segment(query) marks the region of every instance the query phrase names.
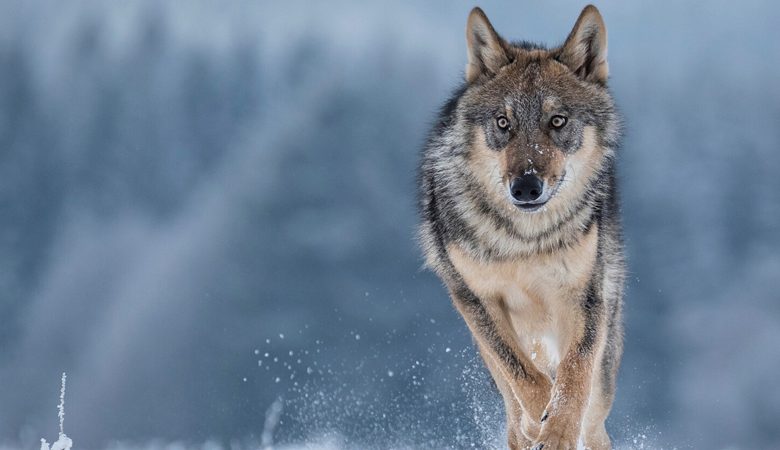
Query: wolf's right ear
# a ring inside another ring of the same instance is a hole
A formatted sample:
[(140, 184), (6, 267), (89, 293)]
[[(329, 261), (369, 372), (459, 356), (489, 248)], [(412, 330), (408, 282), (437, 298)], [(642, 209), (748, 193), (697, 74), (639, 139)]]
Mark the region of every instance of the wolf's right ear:
[(499, 69), (510, 62), (507, 50), (508, 45), (495, 31), (485, 14), (479, 7), (475, 7), (471, 12), (468, 18), (466, 30), (466, 37), (468, 52), (468, 62), (466, 68), (465, 75), (467, 82), (472, 83), (484, 75), (492, 76), (498, 73)]

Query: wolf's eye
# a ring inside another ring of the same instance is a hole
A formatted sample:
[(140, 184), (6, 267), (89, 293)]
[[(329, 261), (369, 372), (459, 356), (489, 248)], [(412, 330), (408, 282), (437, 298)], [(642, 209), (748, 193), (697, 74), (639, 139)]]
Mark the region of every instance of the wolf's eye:
[(496, 121), (497, 126), (503, 131), (504, 131), (508, 130), (509, 126), (509, 122), (507, 118), (506, 117), (502, 115), (497, 118)]
[(551, 118), (550, 123), (552, 127), (552, 128), (559, 129), (563, 127), (567, 122), (567, 118), (564, 116), (560, 115), (556, 115)]

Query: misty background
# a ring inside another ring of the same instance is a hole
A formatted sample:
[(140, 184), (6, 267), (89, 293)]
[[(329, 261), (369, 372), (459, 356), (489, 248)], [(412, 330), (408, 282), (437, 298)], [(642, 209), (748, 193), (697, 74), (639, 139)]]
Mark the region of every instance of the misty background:
[[(415, 241), (415, 173), (419, 150), (438, 107), (461, 80), (466, 58), (463, 27), (473, 2), (303, 2), (9, 1), (0, 1), (0, 447), (33, 449), (56, 434), (60, 374), (68, 372), (65, 430), (79, 449), (169, 445), (255, 448), (272, 444), (367, 448), (489, 448), (504, 446), (501, 400), (491, 387), (466, 328), (434, 274), (424, 271)], [(780, 7), (770, 1), (667, 2), (598, 2), (609, 31), (610, 86), (626, 120), (620, 177), (630, 273), (625, 307), (626, 343), (616, 402), (607, 427), (623, 448), (780, 449), (780, 194)], [(558, 44), (567, 36), (584, 2), (489, 2), (479, 2), (504, 37)]]

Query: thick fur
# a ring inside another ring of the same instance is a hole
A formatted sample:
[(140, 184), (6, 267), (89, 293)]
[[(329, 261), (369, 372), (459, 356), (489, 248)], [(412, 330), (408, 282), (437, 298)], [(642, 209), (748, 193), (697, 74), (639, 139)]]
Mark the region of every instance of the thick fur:
[[(530, 43), (509, 43), (498, 35), (482, 11), (476, 7), (469, 17), (466, 33), (468, 53), (465, 82), (446, 103), (424, 149), (420, 173), (420, 240), (428, 266), (440, 276), (469, 328), (506, 404), (509, 448), (575, 449), (580, 437), (588, 449), (608, 449), (611, 444), (604, 427), (614, 396), (616, 375), (622, 351), (621, 309), (624, 273), (623, 250), (615, 174), (620, 122), (607, 86), (606, 28), (596, 7), (585, 7), (563, 46), (549, 49)], [(507, 187), (513, 178), (531, 172), (543, 179), (550, 199), (539, 211), (522, 210), (511, 201)], [(551, 120), (556, 115), (566, 116), (566, 126), (553, 129)], [(497, 127), (497, 116), (509, 121), (509, 129)]]

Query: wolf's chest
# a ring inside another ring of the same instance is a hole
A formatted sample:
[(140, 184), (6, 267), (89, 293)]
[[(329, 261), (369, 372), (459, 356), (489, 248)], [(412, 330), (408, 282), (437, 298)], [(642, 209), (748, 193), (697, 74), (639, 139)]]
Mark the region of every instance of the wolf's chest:
[(598, 230), (594, 228), (574, 245), (558, 252), (505, 261), (483, 261), (474, 259), (455, 244), (448, 248), (448, 254), (454, 266), (473, 293), (488, 305), (493, 314), (503, 315), (502, 319), (511, 326), (520, 344), (539, 365), (556, 366), (559, 355), (568, 343), (569, 335), (576, 317), (576, 306), (591, 277), (596, 258)]

